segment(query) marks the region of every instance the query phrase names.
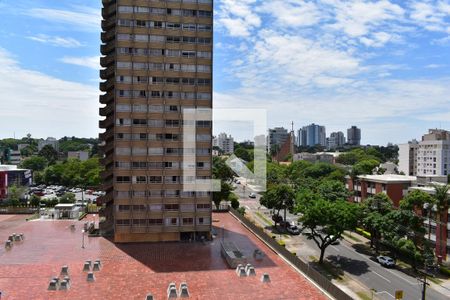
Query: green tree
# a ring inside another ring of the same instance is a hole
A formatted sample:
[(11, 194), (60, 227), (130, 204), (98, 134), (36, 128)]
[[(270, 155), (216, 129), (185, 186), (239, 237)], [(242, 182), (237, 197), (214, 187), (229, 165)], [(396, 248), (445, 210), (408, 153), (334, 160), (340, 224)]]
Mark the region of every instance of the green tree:
[(50, 165), (55, 163), (58, 159), (58, 152), (50, 145), (46, 145), (39, 151), (38, 155), (46, 159), (48, 163)]
[(439, 244), (438, 255), (441, 256), (445, 251), (442, 247), (446, 247), (446, 242), (443, 238), (444, 232), (447, 231), (448, 215), (449, 202), (450, 202), (449, 192), (450, 186), (448, 185), (442, 185), (434, 184), (434, 196), (437, 209), (436, 218), (437, 229), (439, 234), (436, 235), (441, 237)]
[(76, 199), (75, 194), (71, 193), (65, 193), (64, 195), (60, 197), (59, 202), (60, 203), (75, 203)]
[(219, 157), (213, 157), (213, 163), (212, 174), (214, 179), (219, 179), (226, 182), (230, 182), (234, 179), (235, 175), (235, 174), (230, 167), (226, 164), (226, 160)]
[(393, 207), (392, 201), (385, 193), (380, 193), (375, 195), (364, 200), (362, 207), (363, 209), (363, 217), (362, 221), (365, 227), (371, 234), (370, 247), (374, 247), (377, 253), (379, 249), (379, 242), (386, 224), (386, 220), (385, 216), (392, 211)]
[(366, 159), (368, 160), (363, 160), (357, 163), (353, 166), (353, 169), (357, 175), (372, 174), (373, 170), (378, 166), (380, 162), (378, 160), (372, 159)]
[(232, 186), (229, 184), (223, 181), (221, 181), (221, 190), (218, 192), (213, 192), (213, 201), (217, 209), (219, 209), (220, 203), (224, 200), (228, 200), (229, 197), (232, 191)]
[(32, 196), (31, 194), (30, 200), (29, 198), (30, 204), (33, 207), (39, 207), (40, 205), (41, 198), (38, 196), (33, 194)]
[(21, 167), (26, 169), (30, 169), (34, 171), (40, 171), (44, 170), (47, 165), (47, 161), (44, 157), (38, 156), (32, 156), (22, 161), (21, 166)]
[(314, 241), (320, 250), (320, 254), (319, 263), (322, 264), (327, 247), (337, 240), (341, 238), (342, 234), (345, 230), (351, 230), (356, 227), (360, 213), (360, 209), (358, 205), (345, 201), (337, 201), (333, 202), (322, 199), (320, 199), (302, 207), (302, 216), (299, 220), (301, 223), (301, 228), (304, 234), (310, 239)]
[[(281, 209), (288, 210), (293, 210), (295, 194), (293, 190), (289, 185), (285, 184), (281, 184), (269, 188), (260, 199), (260, 204), (275, 211), (278, 216)], [(276, 227), (276, 221), (275, 224)]]
[(331, 201), (343, 200), (347, 200), (349, 198), (350, 194), (348, 190), (342, 182), (334, 180), (324, 180), (322, 181), (321, 181), (317, 189), (320, 196), (324, 199)]
[(249, 162), (253, 160), (253, 152), (252, 150), (248, 150), (243, 148), (237, 148), (239, 149), (235, 149), (234, 154), (238, 157), (247, 162)]

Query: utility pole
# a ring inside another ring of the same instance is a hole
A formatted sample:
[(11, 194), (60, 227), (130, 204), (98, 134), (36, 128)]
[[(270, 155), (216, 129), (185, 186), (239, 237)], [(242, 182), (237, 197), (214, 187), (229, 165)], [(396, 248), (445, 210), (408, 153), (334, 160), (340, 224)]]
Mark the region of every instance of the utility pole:
[(419, 278), (418, 281), (419, 281), (423, 284), (422, 293), (422, 298), (420, 299), (425, 300), (426, 300), (426, 289), (428, 284), (429, 286), (429, 283), (427, 283), (427, 277), (426, 268), (426, 264), (425, 267), (424, 278)]

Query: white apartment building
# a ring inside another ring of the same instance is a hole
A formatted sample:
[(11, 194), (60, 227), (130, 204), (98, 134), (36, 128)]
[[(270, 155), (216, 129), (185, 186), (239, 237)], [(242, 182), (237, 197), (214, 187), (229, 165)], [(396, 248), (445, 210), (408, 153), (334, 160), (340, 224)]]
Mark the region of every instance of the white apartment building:
[(399, 149), (399, 160), (398, 171), (410, 176), (417, 176), (417, 157), (419, 146), (419, 142), (415, 139), (405, 144), (398, 145)]
[(432, 175), (445, 176), (449, 175), (450, 163), (450, 132), (445, 130), (435, 129), (430, 129), (428, 134), (424, 135), (419, 143), (417, 154), (417, 176), (428, 176)]
[(42, 139), (38, 141), (38, 151), (43, 150), (41, 149), (47, 145), (53, 146), (52, 147), (57, 151), (59, 151), (59, 142), (56, 138), (50, 137), (49, 137), (45, 140)]
[(226, 154), (230, 154), (234, 152), (234, 140), (232, 136), (230, 134), (228, 137), (226, 133), (220, 133), (213, 141), (213, 146), (217, 146), (218, 147)]

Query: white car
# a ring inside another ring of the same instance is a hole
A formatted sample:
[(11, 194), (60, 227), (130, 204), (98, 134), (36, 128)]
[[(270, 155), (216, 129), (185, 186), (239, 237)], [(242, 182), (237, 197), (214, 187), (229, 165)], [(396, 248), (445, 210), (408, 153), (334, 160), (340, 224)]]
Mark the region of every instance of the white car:
[(252, 193), (249, 194), (249, 198), (256, 198), (256, 194), (252, 192)]
[(379, 256), (378, 255), (377, 260), (382, 266), (387, 267), (393, 267), (395, 266), (395, 262), (391, 257), (385, 256)]

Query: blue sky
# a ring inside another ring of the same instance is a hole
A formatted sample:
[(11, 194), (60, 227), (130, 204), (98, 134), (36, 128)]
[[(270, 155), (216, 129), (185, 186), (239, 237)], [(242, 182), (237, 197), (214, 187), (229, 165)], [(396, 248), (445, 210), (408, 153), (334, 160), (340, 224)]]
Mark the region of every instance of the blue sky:
[[(404, 1), (324, 0), (318, 1), (282, 0), (215, 0), (214, 107), (267, 109), (269, 126), (289, 127), (292, 120), (297, 128), (313, 122), (325, 125), (328, 133), (357, 125), (362, 128), (363, 143), (384, 144), (388, 142), (401, 143), (413, 138), (418, 138), (430, 128), (439, 127), (450, 129), (450, 1)], [(0, 137), (22, 136), (29, 132), (36, 137), (73, 135), (80, 136), (96, 136), (98, 132), (98, 68), (101, 1), (83, 0), (0, 0), (0, 61), (3, 67), (0, 71), (0, 85), (2, 89), (0, 117)], [(226, 131), (241, 140), (251, 135), (248, 124), (218, 122), (215, 131)]]

